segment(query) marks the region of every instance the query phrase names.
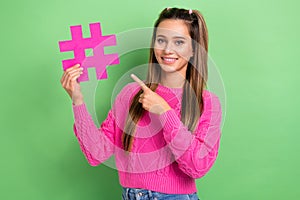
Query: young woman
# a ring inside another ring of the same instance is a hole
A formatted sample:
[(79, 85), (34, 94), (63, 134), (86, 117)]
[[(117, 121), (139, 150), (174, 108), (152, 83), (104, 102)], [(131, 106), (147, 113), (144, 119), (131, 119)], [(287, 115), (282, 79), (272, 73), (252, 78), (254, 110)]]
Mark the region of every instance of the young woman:
[(199, 11), (174, 8), (166, 8), (160, 13), (159, 17), (155, 23), (150, 51), (147, 80), (144, 82), (134, 75), (130, 75), (134, 81), (123, 88), (116, 98), (114, 103), (106, 118), (99, 128), (96, 127), (85, 105), (79, 84), (76, 80), (82, 72), (80, 66), (76, 65), (66, 70), (61, 80), (62, 85), (72, 99), (75, 122), (74, 131), (82, 150), (90, 165), (95, 166), (105, 161), (114, 153), (119, 176), (120, 183), (123, 188), (122, 199), (182, 199), (198, 199), (195, 179), (202, 177), (208, 172), (217, 157), (220, 137), (221, 107), (217, 96), (205, 89), (207, 80), (208, 36), (206, 25), (203, 17)]

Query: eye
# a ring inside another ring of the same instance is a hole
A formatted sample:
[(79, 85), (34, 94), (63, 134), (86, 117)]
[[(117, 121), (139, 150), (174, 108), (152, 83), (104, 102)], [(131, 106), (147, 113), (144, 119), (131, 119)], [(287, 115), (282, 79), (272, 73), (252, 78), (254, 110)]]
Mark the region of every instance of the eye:
[(184, 42), (183, 40), (176, 40), (175, 43), (178, 47), (179, 46), (185, 43)]
[(160, 45), (161, 44), (165, 42), (165, 40), (161, 38), (158, 38), (157, 41)]

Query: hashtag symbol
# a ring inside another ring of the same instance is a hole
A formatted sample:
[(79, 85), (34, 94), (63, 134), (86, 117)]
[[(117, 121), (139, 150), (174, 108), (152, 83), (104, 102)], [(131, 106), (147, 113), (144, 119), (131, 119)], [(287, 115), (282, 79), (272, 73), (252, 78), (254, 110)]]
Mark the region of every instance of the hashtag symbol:
[[(89, 81), (88, 72), (88, 68), (94, 67), (96, 71), (97, 79), (99, 80), (103, 79), (107, 79), (107, 75), (106, 68), (108, 65), (112, 65), (119, 64), (119, 58), (118, 54), (104, 54), (104, 47), (109, 46), (116, 46), (116, 36), (112, 35), (102, 36), (101, 28), (100, 23), (93, 23), (89, 24), (91, 36), (90, 38), (83, 38), (82, 33), (82, 29), (81, 25), (73, 26), (70, 27), (71, 31), (72, 40), (64, 41), (59, 41), (60, 52), (73, 51), (74, 53), (74, 59), (62, 60), (63, 69), (65, 70), (74, 65), (79, 63), (83, 69), (83, 74), (78, 78), (78, 82)], [(93, 49), (93, 55), (86, 57), (85, 52), (86, 49)]]

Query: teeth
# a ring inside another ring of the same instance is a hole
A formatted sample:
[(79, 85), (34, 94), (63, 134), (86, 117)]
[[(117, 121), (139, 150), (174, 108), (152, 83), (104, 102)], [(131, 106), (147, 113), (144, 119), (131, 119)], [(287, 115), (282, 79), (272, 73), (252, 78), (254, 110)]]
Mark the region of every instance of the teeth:
[(171, 62), (177, 60), (174, 58), (162, 58), (166, 61)]

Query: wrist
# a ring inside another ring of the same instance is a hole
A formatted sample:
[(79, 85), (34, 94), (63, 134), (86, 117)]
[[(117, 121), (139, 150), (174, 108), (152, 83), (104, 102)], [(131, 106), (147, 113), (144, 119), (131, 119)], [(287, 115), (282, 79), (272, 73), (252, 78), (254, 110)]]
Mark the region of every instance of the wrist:
[(171, 110), (171, 107), (167, 104), (164, 109), (164, 112), (168, 112), (166, 111)]
[(73, 102), (72, 100), (73, 105), (80, 105), (84, 103), (84, 102), (83, 98), (79, 99), (73, 99)]
[(170, 110), (171, 110), (171, 107), (169, 106), (165, 106), (162, 111), (163, 112), (159, 113), (160, 115), (165, 113)]

